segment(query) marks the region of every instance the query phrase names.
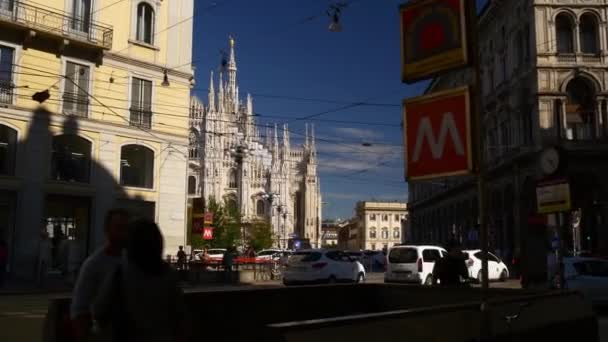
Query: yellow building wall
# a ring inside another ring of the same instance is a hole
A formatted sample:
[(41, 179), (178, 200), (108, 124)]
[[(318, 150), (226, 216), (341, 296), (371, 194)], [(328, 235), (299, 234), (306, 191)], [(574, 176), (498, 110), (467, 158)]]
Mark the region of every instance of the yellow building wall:
[[(51, 97), (45, 104), (52, 113), (61, 113), (62, 76), (64, 72), (62, 59), (54, 54), (30, 48), (17, 53), (17, 67), (16, 80), (17, 91), (16, 106), (32, 110), (39, 104), (30, 98), (35, 92), (50, 88)], [(97, 100), (90, 98), (89, 118), (122, 125), (128, 125), (130, 104), (129, 99), (131, 76), (136, 75), (128, 65), (121, 67), (110, 65), (106, 60), (100, 65), (91, 64), (91, 76), (92, 80), (90, 92)], [(183, 80), (169, 78), (172, 84), (168, 87), (162, 87), (163, 77), (161, 72), (149, 70), (143, 77), (153, 80), (153, 115), (154, 131), (184, 136), (188, 135), (188, 124), (190, 89), (190, 83)], [(166, 59), (165, 44), (166, 30), (155, 36), (155, 44), (159, 49), (155, 50), (130, 44), (131, 33), (132, 1), (123, 1), (100, 11), (94, 15), (99, 22), (114, 26), (112, 53), (119, 53), (134, 58), (159, 65), (163, 65)], [(168, 6), (166, 1), (161, 3), (159, 13), (157, 13), (156, 30), (161, 31), (166, 28)], [(48, 8), (69, 13), (70, 9), (65, 9), (65, 0), (52, 0), (45, 3)], [(117, 0), (98, 0), (97, 8), (104, 8)], [(36, 7), (40, 4), (31, 3)]]

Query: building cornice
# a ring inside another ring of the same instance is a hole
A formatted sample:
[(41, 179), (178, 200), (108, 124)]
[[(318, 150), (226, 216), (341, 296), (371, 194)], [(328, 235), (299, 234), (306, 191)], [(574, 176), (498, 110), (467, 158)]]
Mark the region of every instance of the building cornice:
[(155, 71), (161, 73), (167, 70), (168, 74), (175, 77), (182, 78), (189, 80), (194, 76), (193, 73), (184, 72), (174, 69), (168, 68), (164, 66), (136, 59), (120, 54), (109, 52), (104, 52), (104, 59), (109, 59), (131, 65), (144, 68)]

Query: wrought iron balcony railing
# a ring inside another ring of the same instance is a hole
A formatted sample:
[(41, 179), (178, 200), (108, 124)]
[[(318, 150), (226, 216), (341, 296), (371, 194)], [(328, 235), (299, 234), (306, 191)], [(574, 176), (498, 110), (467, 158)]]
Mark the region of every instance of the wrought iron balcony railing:
[(0, 82), (0, 104), (12, 104), (13, 98), (13, 90), (14, 88), (12, 84), (1, 81)]
[(59, 12), (31, 5), (22, 1), (10, 0), (0, 0), (0, 23), (8, 23), (32, 30), (54, 35), (64, 38), (71, 39), (106, 49), (111, 49), (113, 37), (113, 27), (101, 24), (89, 19), (70, 15), (66, 13)]
[(152, 125), (152, 111), (144, 110), (136, 108), (132, 108), (130, 111), (130, 125), (138, 127), (145, 129), (150, 129)]

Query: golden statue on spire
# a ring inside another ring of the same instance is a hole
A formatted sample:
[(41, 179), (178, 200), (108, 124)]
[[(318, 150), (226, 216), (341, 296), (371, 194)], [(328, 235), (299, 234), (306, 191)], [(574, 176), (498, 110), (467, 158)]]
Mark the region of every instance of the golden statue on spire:
[(230, 48), (234, 48), (235, 44), (235, 40), (233, 36), (231, 35), (229, 35), (229, 42)]

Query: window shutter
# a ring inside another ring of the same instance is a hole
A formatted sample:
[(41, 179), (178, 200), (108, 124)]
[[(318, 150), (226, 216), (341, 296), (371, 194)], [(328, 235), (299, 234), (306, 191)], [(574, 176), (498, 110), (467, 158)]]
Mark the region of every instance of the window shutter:
[(141, 99), (141, 80), (133, 77), (132, 82), (131, 107), (131, 124), (137, 125), (141, 125), (141, 107), (140, 103)]
[(70, 114), (76, 112), (76, 102), (77, 98), (76, 93), (76, 86), (74, 85), (76, 70), (76, 64), (70, 62), (66, 62), (66, 78), (64, 81), (63, 104), (63, 111)]
[(76, 107), (77, 105), (78, 114), (84, 116), (88, 116), (88, 107), (89, 99), (88, 95), (89, 69), (88, 67), (79, 65), (77, 68), (77, 74), (78, 79), (77, 83), (79, 87), (77, 90), (78, 95)]

